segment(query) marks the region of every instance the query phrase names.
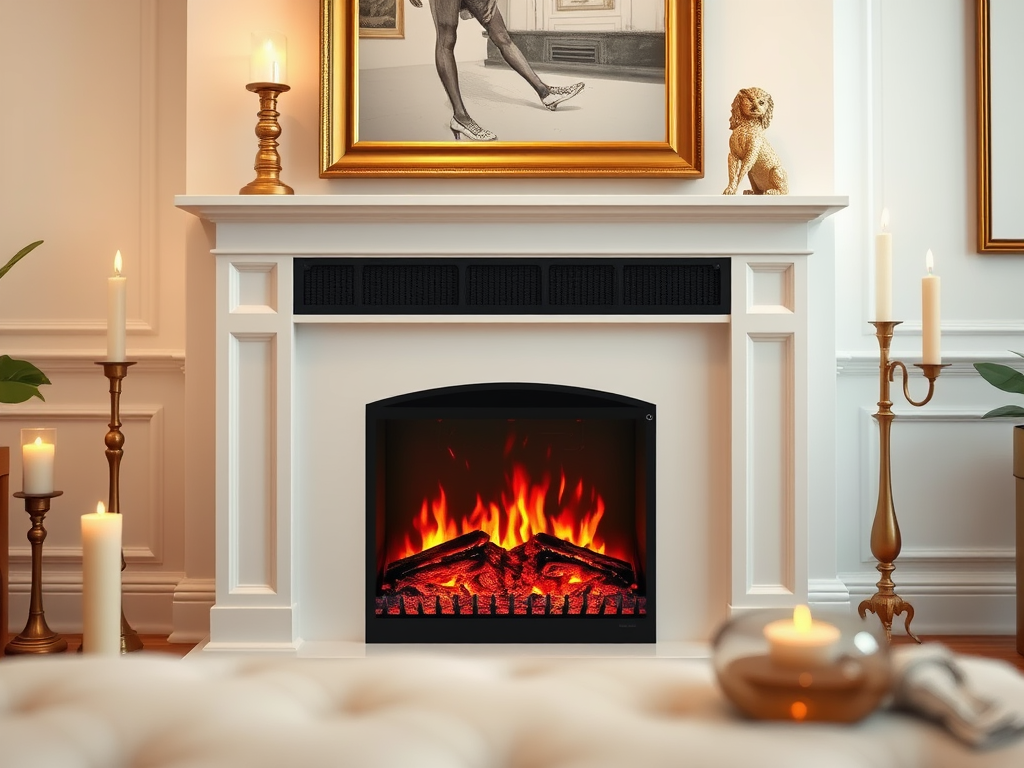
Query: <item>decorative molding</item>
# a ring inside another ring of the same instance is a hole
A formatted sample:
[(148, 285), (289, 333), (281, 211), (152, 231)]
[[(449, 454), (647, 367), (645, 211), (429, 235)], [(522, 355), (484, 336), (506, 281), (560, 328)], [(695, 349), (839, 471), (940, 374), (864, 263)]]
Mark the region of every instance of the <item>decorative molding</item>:
[[(134, 572), (126, 570), (122, 572), (122, 589), (127, 594), (148, 594), (171, 595), (175, 594), (177, 586), (184, 578), (184, 574), (180, 572), (156, 572), (148, 571)], [(44, 594), (82, 594), (82, 571), (48, 572), (44, 570), (42, 585)], [(10, 591), (12, 595), (29, 595), (31, 588), (31, 574), (27, 571), (12, 571), (10, 575)]]
[[(48, 373), (56, 372), (67, 373), (79, 373), (97, 375), (102, 373), (97, 365), (105, 355), (103, 351), (92, 352), (79, 350), (49, 350), (40, 352), (11, 352), (12, 356), (26, 355), (31, 357), (33, 363)], [(169, 372), (183, 373), (185, 365), (185, 350), (153, 350), (131, 355), (131, 360), (137, 363), (129, 375), (145, 372)], [(18, 411), (24, 411), (24, 406), (18, 404)], [(106, 392), (105, 384), (102, 391)], [(4, 406), (0, 406), (1, 413)]]
[[(943, 378), (968, 376), (981, 379), (973, 364), (977, 362), (992, 362), (1001, 363), (1024, 371), (1024, 359), (1002, 351), (1001, 353), (959, 353), (955, 355), (943, 355), (943, 362), (949, 364), (949, 368), (944, 368), (941, 374)], [(837, 376), (866, 376), (879, 377), (879, 357), (877, 353), (857, 352), (841, 352), (836, 354), (836, 366)], [(914, 369), (911, 361), (920, 360), (920, 354), (906, 355), (896, 352), (895, 357), (909, 363), (912, 379), (920, 378), (927, 387), (927, 383), (919, 369)]]
[[(1016, 582), (1014, 573), (1010, 570), (996, 572), (990, 571), (933, 571), (925, 572), (901, 571), (899, 578), (899, 592), (927, 595), (990, 596), (1016, 594)], [(852, 600), (864, 596), (870, 597), (876, 591), (877, 573), (842, 573), (837, 576), (846, 585)]]

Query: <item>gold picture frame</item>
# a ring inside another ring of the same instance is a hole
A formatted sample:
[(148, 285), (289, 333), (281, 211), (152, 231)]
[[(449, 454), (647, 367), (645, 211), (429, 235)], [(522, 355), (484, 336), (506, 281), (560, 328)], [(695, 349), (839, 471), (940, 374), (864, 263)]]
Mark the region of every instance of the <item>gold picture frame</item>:
[(665, 0), (665, 137), (664, 141), (554, 142), (364, 141), (359, 138), (358, 8), (355, 0), (321, 0), (321, 178), (418, 176), (425, 177), (500, 176), (531, 177), (587, 176), (602, 177), (703, 177), (702, 38), (702, 0)]
[[(976, 0), (977, 25), (976, 34), (977, 144), (977, 176), (978, 198), (977, 214), (978, 252), (983, 253), (1024, 253), (1024, 224), (1013, 204), (1019, 194), (1019, 171), (1024, 165), (1017, 150), (1018, 119), (1005, 113), (998, 129), (994, 126), (993, 111), (1019, 101), (1018, 71), (1022, 57), (1016, 37), (1017, 28), (1003, 18), (998, 27), (992, 25), (992, 11), (1021, 13), (1020, 6), (1010, 5), (1020, 0)], [(993, 142), (993, 129), (1000, 133)]]
[(391, 0), (394, 7), (394, 16), (385, 17), (393, 20), (392, 25), (378, 25), (374, 16), (374, 23), (371, 24), (369, 19), (360, 14), (359, 38), (379, 38), (404, 39), (404, 16), (405, 0)]

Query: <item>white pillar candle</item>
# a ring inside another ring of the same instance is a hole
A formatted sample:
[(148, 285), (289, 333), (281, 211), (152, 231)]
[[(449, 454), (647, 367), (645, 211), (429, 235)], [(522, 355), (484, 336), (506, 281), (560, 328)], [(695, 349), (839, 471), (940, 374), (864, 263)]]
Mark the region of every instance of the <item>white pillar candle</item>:
[(120, 515), (107, 513), (101, 501), (95, 513), (82, 515), (81, 529), (83, 560), (83, 652), (108, 655), (119, 655), (121, 646), (121, 573), (122, 519)]
[(48, 494), (54, 491), (55, 429), (22, 429), (22, 492), (26, 494)]
[(840, 638), (840, 630), (835, 625), (822, 621), (813, 621), (808, 606), (798, 605), (794, 610), (793, 618), (773, 621), (765, 626), (764, 634), (769, 644), (769, 655), (772, 661), (783, 666), (803, 668), (826, 665), (832, 661), (833, 650)]
[(927, 274), (922, 280), (922, 364), (941, 364), (941, 353), (940, 336), (941, 332), (940, 311), (940, 278), (933, 274), (934, 262), (932, 251), (928, 250), (926, 256), (926, 264)]
[(121, 277), (122, 259), (119, 249), (114, 258), (114, 276), (108, 278), (108, 314), (107, 337), (107, 362), (124, 362), (126, 358), (126, 278)]
[(272, 32), (268, 33), (251, 33), (250, 82), (264, 82), (285, 84), (286, 80), (286, 50), (287, 46), (286, 37), (279, 33)]
[(880, 222), (881, 230), (876, 236), (875, 241), (875, 311), (874, 321), (888, 321), (892, 319), (892, 235), (888, 232), (889, 218), (888, 209), (883, 209)]

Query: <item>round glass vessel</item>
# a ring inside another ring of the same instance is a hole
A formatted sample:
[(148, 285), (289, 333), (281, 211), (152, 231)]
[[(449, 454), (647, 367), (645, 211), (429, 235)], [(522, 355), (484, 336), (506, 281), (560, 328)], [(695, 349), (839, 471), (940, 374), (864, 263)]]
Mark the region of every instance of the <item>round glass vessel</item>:
[(862, 719), (878, 706), (889, 691), (891, 676), (889, 648), (880, 622), (863, 620), (856, 616), (826, 613), (812, 615), (804, 605), (794, 609), (761, 610), (738, 615), (722, 626), (713, 641), (713, 664), (719, 685), (726, 696), (744, 714), (757, 719), (801, 721), (851, 722)]

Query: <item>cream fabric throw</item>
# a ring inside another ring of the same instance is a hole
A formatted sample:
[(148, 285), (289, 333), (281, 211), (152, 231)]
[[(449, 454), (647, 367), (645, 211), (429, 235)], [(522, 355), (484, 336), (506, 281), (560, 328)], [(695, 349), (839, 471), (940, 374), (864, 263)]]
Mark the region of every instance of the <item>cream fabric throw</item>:
[(893, 649), (892, 660), (894, 677), (892, 689), (893, 707), (937, 722), (966, 744), (978, 748), (994, 747), (1024, 734), (1024, 706), (1019, 702), (1002, 701), (998, 696), (970, 685), (954, 654), (942, 644), (930, 643), (919, 646), (903, 646)]

